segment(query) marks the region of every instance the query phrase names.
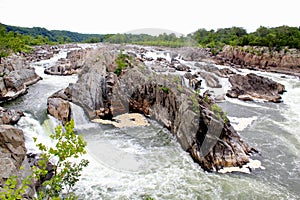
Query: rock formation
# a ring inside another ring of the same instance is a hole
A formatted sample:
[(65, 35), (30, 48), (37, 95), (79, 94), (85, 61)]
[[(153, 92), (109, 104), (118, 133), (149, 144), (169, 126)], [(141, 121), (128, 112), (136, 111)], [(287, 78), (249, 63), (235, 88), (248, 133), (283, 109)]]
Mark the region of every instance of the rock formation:
[(91, 119), (100, 118), (104, 118), (109, 119), (116, 115), (131, 112), (136, 112), (141, 113), (156, 120), (166, 127), (174, 134), (184, 150), (190, 153), (192, 157), (204, 170), (211, 171), (220, 169), (224, 167), (241, 166), (249, 162), (249, 156), (253, 150), (244, 142), (233, 128), (224, 113), (219, 110), (214, 110), (215, 104), (208, 94), (201, 96), (182, 86), (178, 90), (178, 83), (174, 83), (174, 76), (159, 75), (149, 70), (138, 59), (134, 59), (133, 63), (123, 71), (119, 77), (107, 69), (115, 63), (116, 53), (107, 49), (90, 51), (81, 75), (79, 75), (78, 83), (72, 84), (59, 95), (55, 95), (67, 100), (72, 101), (80, 105), (88, 114)]
[(234, 47), (227, 45), (222, 50), (217, 56), (215, 60), (218, 64), (225, 65), (223, 64), (235, 65), (238, 67), (247, 68), (256, 70), (260, 70), (272, 72), (282, 73), (291, 75), (300, 76), (300, 54), (299, 50), (293, 49), (283, 49), (280, 51), (270, 50), (266, 47), (251, 47), (247, 46), (243, 47)]
[(272, 80), (261, 76), (256, 75), (251, 73), (245, 76), (238, 74), (234, 75), (229, 78), (229, 82), (230, 82), (232, 86), (231, 90), (227, 91), (227, 95), (228, 97), (237, 98), (243, 100), (248, 100), (261, 99), (276, 103), (281, 102), (281, 98), (280, 94), (282, 94), (285, 90), (285, 86)]
[(67, 57), (65, 58), (60, 59), (56, 64), (56, 65), (50, 67), (44, 70), (45, 75), (46, 74), (57, 75), (68, 75), (77, 74), (81, 69), (85, 61), (81, 58), (85, 57), (86, 51), (87, 50), (79, 49), (80, 50), (76, 49), (78, 50), (73, 50), (67, 53)]
[(41, 79), (35, 72), (33, 68), (25, 64), (25, 59), (15, 55), (5, 59), (4, 61), (0, 66), (0, 75), (1, 73), (0, 82), (0, 102), (2, 102), (14, 99), (21, 95), (26, 93), (28, 88), (26, 87), (28, 86), (35, 83)]
[[(12, 110), (8, 110), (0, 107), (0, 123), (1, 121), (0, 129), (0, 190), (1, 192), (1, 187), (8, 178), (12, 176), (17, 176), (19, 183), (23, 179), (31, 174), (31, 170), (27, 160), (26, 155), (25, 140), (23, 131), (9, 124), (15, 124), (20, 118), (23, 114), (21, 111)], [(32, 198), (35, 192), (33, 184), (32, 183), (26, 192), (23, 196), (24, 199), (28, 198)], [(21, 165), (23, 168), (23, 170), (20, 170)]]

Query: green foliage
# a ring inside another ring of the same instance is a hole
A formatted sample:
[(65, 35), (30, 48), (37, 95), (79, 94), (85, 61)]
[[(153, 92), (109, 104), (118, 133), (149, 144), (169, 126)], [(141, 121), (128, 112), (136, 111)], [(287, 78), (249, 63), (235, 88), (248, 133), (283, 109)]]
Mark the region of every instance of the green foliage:
[(192, 101), (192, 105), (193, 111), (195, 111), (198, 115), (200, 113), (198, 100), (197, 97), (198, 96), (195, 92), (194, 94), (190, 96), (190, 98)]
[(17, 200), (22, 199), (22, 195), (25, 194), (26, 190), (30, 187), (28, 186), (31, 182), (30, 181), (30, 176), (24, 179), (23, 179), (21, 184), (18, 184), (18, 177), (16, 176), (12, 176), (8, 178), (5, 183), (3, 189), (0, 193), (0, 199), (5, 200)]
[(119, 76), (120, 76), (122, 72), (122, 70), (128, 67), (129, 66), (129, 62), (132, 58), (127, 54), (124, 54), (122, 50), (121, 50), (117, 57), (116, 61), (117, 65), (117, 68), (114, 73), (116, 73), (118, 77)]
[[(42, 153), (42, 158), (39, 162), (39, 167), (34, 167), (33, 170), (35, 178), (39, 180), (47, 174), (46, 166), (50, 159), (54, 157), (58, 160), (56, 164), (54, 175), (51, 179), (46, 181), (42, 184), (43, 188), (38, 192), (39, 199), (55, 198), (59, 198), (63, 190), (67, 191), (66, 192), (65, 198), (70, 198), (72, 195), (71, 190), (79, 180), (79, 178), (84, 167), (88, 166), (88, 160), (83, 159), (78, 162), (74, 161), (75, 158), (79, 158), (79, 156), (86, 153), (85, 149), (86, 143), (83, 139), (81, 135), (76, 135), (74, 131), (74, 121), (72, 120), (65, 125), (64, 130), (62, 126), (57, 126), (55, 129), (55, 134), (51, 134), (50, 137), (56, 142), (55, 147), (47, 147), (41, 143), (36, 144), (39, 149)], [(36, 142), (37, 138), (34, 138), (35, 143)]]
[(148, 195), (147, 195), (143, 197), (143, 200), (154, 200), (154, 198)]
[(169, 94), (170, 90), (168, 87), (164, 86), (165, 87), (162, 86), (158, 88), (164, 92), (164, 93)]
[(283, 47), (295, 48), (300, 49), (300, 31), (298, 27), (294, 27), (282, 26), (273, 28), (269, 28), (261, 26), (254, 32), (249, 34), (242, 28), (237, 27), (227, 28), (218, 29), (217, 31), (212, 30), (208, 31), (204, 29), (199, 29), (194, 33), (190, 35), (193, 39), (197, 41), (199, 45), (203, 47), (207, 47), (211, 48), (211, 52), (216, 55), (224, 45), (241, 46), (249, 45), (250, 46), (264, 46), (277, 49), (278, 50), (285, 48)]
[(223, 122), (226, 123), (228, 122), (227, 118), (226, 114), (227, 116), (227, 113), (223, 111), (221, 107), (220, 107), (216, 104), (212, 104), (211, 107), (211, 109), (217, 117), (219, 119), (223, 119)]
[(176, 47), (189, 46), (195, 46), (196, 44), (190, 37), (186, 37), (180, 36), (182, 37), (177, 37), (174, 33), (168, 34), (164, 33), (157, 36), (154, 36), (146, 34), (118, 34), (112, 35), (103, 40), (105, 42), (121, 44), (125, 43), (136, 44), (151, 46), (164, 46), (176, 48)]
[(182, 86), (179, 84), (177, 86), (177, 90), (180, 92), (184, 91), (183, 90)]
[[(19, 34), (24, 36), (28, 36), (32, 38), (42, 37), (43, 38), (47, 38), (48, 41), (47, 44), (52, 43), (56, 43), (60, 42), (60, 43), (81, 42), (87, 42), (91, 43), (98, 42), (103, 42), (103, 40), (112, 35), (98, 34), (83, 34), (75, 32), (59, 30), (54, 30), (50, 31), (44, 28), (36, 27), (30, 28), (11, 26), (7, 25), (3, 25), (9, 33), (10, 32), (15, 32)], [(39, 45), (41, 44), (37, 44), (35, 45)]]
[(173, 80), (176, 84), (179, 84), (181, 81), (180, 76), (175, 76)]
[(205, 95), (204, 98), (204, 102), (209, 103), (210, 103), (210, 101), (208, 95)]

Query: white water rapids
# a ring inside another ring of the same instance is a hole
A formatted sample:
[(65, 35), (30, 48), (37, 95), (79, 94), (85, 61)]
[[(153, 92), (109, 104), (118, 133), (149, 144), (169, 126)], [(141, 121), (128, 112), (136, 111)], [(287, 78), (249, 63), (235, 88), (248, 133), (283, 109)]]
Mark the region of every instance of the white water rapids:
[[(72, 104), (77, 131), (83, 134), (85, 139), (88, 143), (88, 154), (84, 156), (91, 162), (83, 172), (82, 177), (76, 188), (75, 193), (82, 199), (142, 199), (148, 195), (156, 199), (300, 199), (300, 193), (300, 83), (299, 79), (289, 76), (282, 78), (279, 74), (256, 72), (254, 73), (268, 77), (285, 85), (287, 91), (283, 96), (283, 103), (276, 104), (263, 102), (244, 102), (234, 99), (228, 99), (219, 105), (225, 110), (244, 140), (262, 153), (254, 158), (260, 160), (266, 170), (256, 170), (249, 174), (236, 173), (230, 174), (205, 173), (178, 144), (169, 132), (153, 121), (150, 126), (131, 128), (115, 128), (109, 125), (101, 125), (89, 122), (81, 108)], [(46, 107), (47, 97), (60, 89), (64, 88), (71, 82), (76, 82), (77, 76), (65, 77), (44, 75), (43, 68), (51, 65), (60, 57), (65, 57), (67, 52), (62, 52), (53, 59), (34, 64), (36, 71), (44, 79), (29, 88), (29, 93), (6, 106), (25, 110), (26, 116), (22, 118), (18, 125), (23, 129), (26, 135), (26, 145), (29, 151), (36, 151), (31, 139), (34, 135), (45, 143), (51, 143), (48, 136), (57, 122), (46, 114)]]

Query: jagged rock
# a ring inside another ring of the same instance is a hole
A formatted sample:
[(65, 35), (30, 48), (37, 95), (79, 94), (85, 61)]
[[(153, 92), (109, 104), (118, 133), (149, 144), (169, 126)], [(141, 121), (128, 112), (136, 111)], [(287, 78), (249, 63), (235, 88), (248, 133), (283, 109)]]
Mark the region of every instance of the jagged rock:
[(5, 124), (9, 125), (13, 125), (17, 124), (17, 123), (24, 114), (23, 112), (18, 110), (6, 109), (2, 107), (0, 107), (0, 125)]
[(251, 73), (245, 76), (238, 74), (234, 75), (229, 78), (229, 82), (230, 82), (232, 86), (231, 90), (227, 91), (227, 96), (233, 98), (238, 98), (241, 100), (245, 100), (247, 101), (257, 99), (261, 99), (277, 103), (277, 102), (281, 102), (281, 98), (280, 94), (282, 94), (285, 90), (285, 86), (272, 80), (271, 79), (256, 75)]
[(213, 88), (220, 88), (223, 86), (219, 83), (219, 79), (217, 77), (210, 73), (204, 72), (200, 72), (198, 73), (205, 81), (207, 86)]
[(2, 182), (4, 178), (9, 178), (11, 175), (16, 173), (20, 167), (21, 166), (26, 154), (25, 141), (24, 135), (22, 131), (22, 130), (16, 128), (10, 125), (0, 125), (0, 142), (1, 154), (0, 158), (1, 164), (0, 163), (1, 168), (0, 173), (2, 178), (1, 181)]
[(287, 74), (291, 75), (300, 76), (300, 54), (299, 50), (292, 49), (286, 50), (284, 49), (280, 51), (272, 50), (270, 51), (268, 47), (252, 47), (248, 46), (242, 47), (234, 47), (226, 45), (219, 54), (215, 58), (216, 62), (222, 65), (226, 64), (231, 65), (236, 65), (245, 68), (274, 72)]
[(27, 86), (28, 86), (37, 82), (42, 79), (36, 74), (34, 69), (26, 65), (25, 61), (23, 58), (14, 55), (6, 59), (4, 63), (3, 64), (2, 62), (0, 74), (1, 72), (2, 76), (0, 79), (0, 102), (8, 101), (16, 98), (26, 93), (27, 91)]
[[(25, 140), (23, 131), (17, 128), (10, 125), (0, 125), (0, 192), (5, 181), (12, 176), (17, 176), (18, 184), (25, 178), (31, 175), (31, 170), (26, 158), (26, 153)], [(22, 196), (22, 199), (33, 199), (35, 192), (34, 185), (30, 183), (29, 187)], [(21, 171), (20, 168), (22, 165), (23, 169)]]
[(201, 64), (197, 62), (194, 66), (201, 69), (206, 71), (209, 72), (213, 73), (218, 76), (220, 77), (227, 78), (231, 75), (236, 73), (231, 70), (227, 68), (224, 68), (220, 69), (215, 66), (212, 64)]
[(174, 58), (177, 57), (178, 54), (180, 54), (183, 60), (188, 61), (201, 61), (207, 58), (208, 57), (208, 53), (205, 49), (199, 48), (186, 47), (182, 47), (177, 50), (177, 53), (172, 53), (172, 57)]
[(58, 60), (57, 64), (48, 68), (44, 70), (44, 73), (54, 75), (68, 75), (77, 74), (81, 69), (85, 61), (81, 58), (84, 58), (86, 53), (86, 50), (81, 49), (79, 50), (74, 50), (67, 53), (67, 55), (66, 59), (62, 59)]
[[(179, 92), (178, 87), (178, 83), (173, 82), (175, 77), (156, 74), (145, 67), (139, 67), (144, 64), (136, 60), (132, 62), (132, 67), (128, 68), (117, 78), (116, 75), (108, 74), (106, 69), (114, 60), (115, 56), (113, 52), (101, 49), (102, 50), (95, 50), (91, 52), (95, 57), (91, 57), (87, 60), (76, 84), (72, 84), (63, 92), (72, 101), (77, 103), (83, 107), (91, 119), (104, 117), (111, 118), (119, 114), (131, 112), (136, 112), (141, 113), (156, 120), (166, 127), (174, 134), (184, 150), (190, 153), (194, 160), (204, 169), (208, 171), (217, 170), (223, 167), (240, 166), (249, 162), (249, 156), (252, 151), (246, 143), (242, 141), (240, 137), (230, 124), (229, 120), (221, 113), (215, 113), (211, 108), (214, 102), (206, 93), (204, 97), (197, 95), (187, 88), (183, 86)], [(95, 63), (95, 58), (99, 58)]]

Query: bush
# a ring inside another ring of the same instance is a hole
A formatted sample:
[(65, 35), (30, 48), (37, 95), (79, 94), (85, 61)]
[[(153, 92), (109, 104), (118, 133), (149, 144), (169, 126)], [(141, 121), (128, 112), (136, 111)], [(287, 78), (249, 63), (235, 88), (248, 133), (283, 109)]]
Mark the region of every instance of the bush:
[(227, 123), (228, 120), (226, 114), (227, 116), (227, 113), (223, 111), (221, 107), (220, 107), (216, 104), (212, 104), (211, 107), (211, 109), (217, 117), (219, 119), (223, 119), (223, 122), (226, 123)]
[(131, 57), (127, 54), (123, 54), (123, 51), (121, 51), (118, 55), (117, 60), (116, 58), (117, 68), (114, 73), (116, 73), (118, 77), (119, 76), (120, 76), (122, 72), (122, 70), (128, 67), (129, 66), (129, 62), (131, 59)]
[[(75, 158), (79, 158), (79, 156), (86, 153), (85, 146), (86, 148), (86, 143), (83, 139), (81, 135), (76, 135), (74, 131), (74, 121), (72, 120), (65, 125), (64, 130), (62, 126), (57, 126), (55, 129), (55, 134), (51, 134), (50, 136), (56, 143), (55, 147), (48, 148), (44, 144), (40, 143), (36, 144), (38, 148), (42, 151), (42, 158), (39, 162), (39, 167), (34, 167), (33, 172), (35, 178), (39, 179), (47, 174), (48, 172), (46, 169), (47, 163), (50, 159), (54, 157), (58, 159), (57, 163), (55, 168), (54, 175), (51, 179), (42, 183), (42, 189), (38, 192), (38, 196), (42, 199), (52, 197), (60, 197), (63, 190), (66, 190), (66, 198), (72, 197), (71, 190), (79, 180), (83, 167), (87, 166), (90, 161), (83, 159), (78, 163), (74, 161)], [(38, 138), (34, 138), (35, 143)]]

